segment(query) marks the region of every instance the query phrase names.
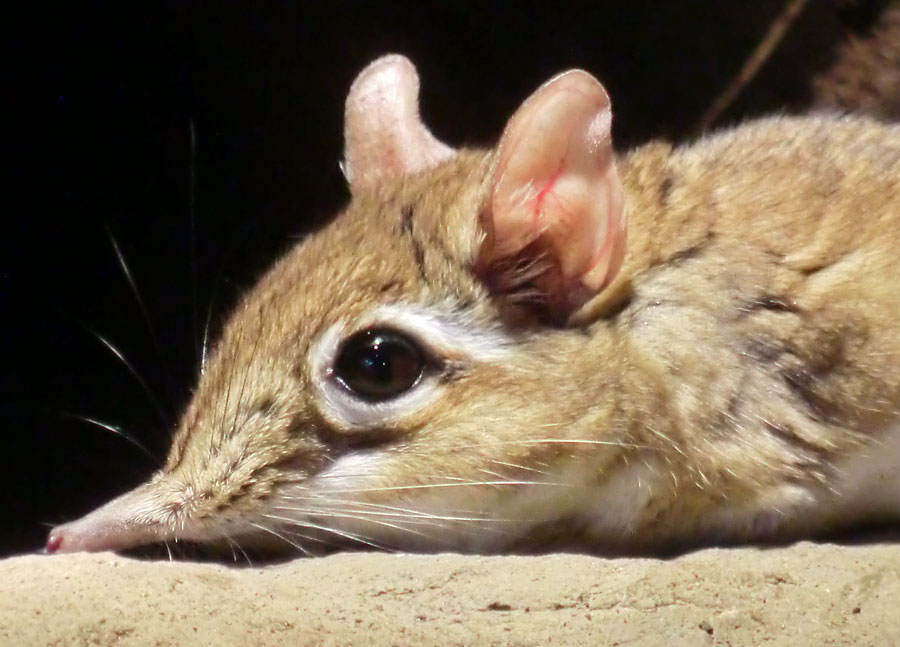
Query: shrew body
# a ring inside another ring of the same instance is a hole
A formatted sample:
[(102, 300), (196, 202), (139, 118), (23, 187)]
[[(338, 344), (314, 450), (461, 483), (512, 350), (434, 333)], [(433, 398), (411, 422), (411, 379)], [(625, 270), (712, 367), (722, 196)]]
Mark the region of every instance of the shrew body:
[(456, 151), (435, 140), (418, 119), (416, 71), (405, 58), (389, 55), (360, 73), (347, 100), (345, 169), (353, 198), (345, 213), (280, 259), (234, 311), (177, 432), (167, 464), (148, 483), (50, 534), (49, 551), (100, 550), (168, 540), (275, 544), (308, 552), (339, 545), (426, 550), (504, 551), (552, 543), (594, 550), (648, 550), (669, 544), (789, 538), (900, 514), (900, 373), (900, 301), (892, 279), (900, 254), (900, 130), (859, 118), (821, 116), (760, 120), (677, 149), (657, 142), (616, 157), (611, 148), (611, 106), (602, 85), (582, 71), (568, 72), (543, 85), (512, 117), (495, 151)]

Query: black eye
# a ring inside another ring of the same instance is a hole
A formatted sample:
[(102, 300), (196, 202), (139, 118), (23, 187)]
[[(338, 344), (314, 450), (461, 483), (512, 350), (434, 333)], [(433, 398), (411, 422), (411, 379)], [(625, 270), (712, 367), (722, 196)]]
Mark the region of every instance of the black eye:
[(334, 375), (347, 388), (360, 398), (371, 401), (381, 401), (397, 397), (415, 385), (423, 374), (426, 362), (418, 346), (410, 339), (393, 331), (381, 329), (370, 329), (355, 334), (346, 340), (339, 352), (334, 367)]

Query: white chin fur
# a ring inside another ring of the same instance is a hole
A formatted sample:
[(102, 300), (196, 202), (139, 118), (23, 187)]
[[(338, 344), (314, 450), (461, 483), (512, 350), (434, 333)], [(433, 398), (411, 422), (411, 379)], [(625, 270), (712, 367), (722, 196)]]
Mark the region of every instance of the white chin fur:
[[(345, 454), (305, 484), (305, 498), (323, 513), (315, 522), (333, 529), (336, 537), (360, 537), (364, 542), (377, 547), (433, 551), (438, 550), (457, 550), (477, 552), (496, 552), (521, 543), (536, 526), (573, 521), (600, 539), (629, 537), (634, 522), (652, 493), (657, 474), (647, 466), (635, 465), (624, 470), (606, 484), (584, 486), (592, 481), (596, 471), (591, 466), (575, 460), (541, 477), (540, 482), (526, 484), (497, 478), (488, 483), (466, 485), (451, 477), (421, 486), (396, 485), (383, 489), (379, 484), (399, 482), (389, 473), (399, 467), (386, 450), (366, 449)], [(385, 490), (394, 490), (385, 498)]]

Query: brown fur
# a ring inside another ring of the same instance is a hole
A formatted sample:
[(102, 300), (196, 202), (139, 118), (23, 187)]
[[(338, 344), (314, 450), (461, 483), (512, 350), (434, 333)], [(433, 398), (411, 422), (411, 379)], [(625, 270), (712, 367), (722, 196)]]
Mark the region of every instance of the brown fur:
[[(427, 486), (471, 483), (465, 521), (443, 518), (423, 535), (380, 542), (377, 524), (365, 531), (374, 542), (407, 548), (501, 550), (548, 539), (585, 548), (648, 548), (673, 542), (787, 537), (876, 516), (883, 511), (854, 509), (835, 485), (848, 459), (873, 450), (900, 410), (900, 297), (892, 279), (900, 253), (900, 130), (861, 118), (806, 117), (760, 120), (679, 148), (655, 142), (618, 157), (618, 167), (628, 206), (627, 256), (616, 280), (563, 325), (520, 314), (530, 309), (486, 281), (481, 259), (486, 233), (483, 229), (496, 153), (466, 150), (434, 168), (357, 192), (344, 214), (284, 256), (235, 309), (185, 414), (164, 471), (141, 490), (157, 506), (143, 520), (157, 529), (112, 545), (169, 538), (262, 540), (268, 535), (243, 523), (247, 518), (287, 541), (293, 536), (285, 501), (310, 502), (307, 483), (339, 457), (362, 446), (382, 449), (380, 469), (354, 503), (449, 514)], [(504, 361), (454, 360), (442, 376), (437, 396), (393, 423), (366, 432), (346, 428), (325, 416), (309, 371), (309, 351), (326, 330), (385, 303), (406, 303), (458, 312), (474, 330), (502, 330), (512, 340)], [(627, 483), (634, 501), (593, 501), (597, 509), (633, 506), (634, 518), (602, 533), (571, 512), (635, 465), (648, 482)], [(326, 527), (343, 522), (326, 509), (293, 515)], [(485, 543), (478, 538), (512, 516), (516, 531)], [(802, 505), (786, 496), (787, 486), (808, 494)], [(523, 509), (522, 493), (548, 502)], [(486, 475), (523, 486), (485, 485)], [(573, 469), (580, 484), (555, 483)], [(275, 510), (284, 523), (263, 519)]]
[(848, 111), (867, 114), (877, 117), (895, 120), (900, 117), (900, 3), (895, 1), (889, 4), (879, 17), (870, 35), (865, 37), (850, 36), (838, 50), (836, 59), (832, 66), (816, 78), (813, 83), (813, 103), (815, 108)]
[[(865, 120), (820, 118), (763, 120), (676, 150), (654, 143), (621, 157), (619, 164), (629, 203), (629, 250), (623, 273), (631, 285), (629, 302), (580, 329), (520, 329), (514, 359), (508, 366), (469, 366), (448, 385), (444, 396), (397, 427), (396, 468), (384, 485), (429, 483), (449, 475), (476, 480), (483, 460), (547, 466), (573, 458), (595, 464), (598, 482), (624, 461), (644, 461), (670, 474), (670, 486), (656, 492), (629, 540), (645, 545), (702, 534), (711, 507), (753, 505), (780, 484), (794, 482), (821, 489), (824, 498), (834, 470), (896, 417), (900, 394), (899, 298), (890, 278), (900, 249), (897, 197), (900, 191), (900, 132)], [(209, 506), (236, 504), (233, 493), (251, 473), (256, 487), (269, 491), (286, 458), (294, 459), (292, 480), (317, 471), (335, 450), (339, 429), (321, 428), (303, 369), (310, 342), (328, 325), (386, 300), (434, 304), (448, 299), (486, 324), (500, 322), (501, 311), (474, 273), (481, 237), (476, 217), (484, 201), (489, 158), (468, 152), (451, 163), (358, 198), (330, 227), (295, 248), (245, 299), (231, 320), (182, 426), (166, 472), (188, 483), (211, 477)], [(640, 449), (524, 445), (513, 451), (500, 443), (548, 435), (560, 438), (591, 438), (625, 443)], [(495, 454), (460, 457), (457, 446), (495, 444)], [(260, 399), (274, 404), (266, 417), (253, 411)], [(241, 467), (211, 472), (208, 461)], [(805, 528), (822, 520), (797, 519)]]

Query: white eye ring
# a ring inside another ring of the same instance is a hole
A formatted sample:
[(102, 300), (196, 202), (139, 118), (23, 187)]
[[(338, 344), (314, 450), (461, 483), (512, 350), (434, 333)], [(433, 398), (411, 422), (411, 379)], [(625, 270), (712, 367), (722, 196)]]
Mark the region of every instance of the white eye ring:
[(321, 412), (329, 422), (346, 431), (360, 431), (391, 423), (428, 404), (437, 390), (438, 380), (434, 374), (425, 373), (407, 390), (396, 397), (379, 401), (370, 401), (359, 397), (338, 380), (334, 373), (334, 363), (346, 339), (359, 331), (342, 324), (334, 325), (322, 336), (316, 349), (311, 355), (311, 372), (312, 382), (321, 407)]
[(425, 355), (455, 363), (465, 363), (500, 361), (507, 355), (511, 340), (497, 329), (480, 330), (458, 312), (447, 312), (439, 308), (428, 309), (400, 304), (379, 306), (353, 321), (340, 321), (328, 328), (310, 350), (309, 365), (311, 380), (322, 414), (331, 424), (346, 431), (361, 431), (393, 423), (428, 405), (442, 388), (438, 375), (425, 371), (419, 380), (406, 391), (396, 397), (380, 401), (370, 401), (360, 398), (338, 381), (334, 373), (334, 365), (346, 339), (357, 333), (370, 328), (383, 328), (392, 329), (409, 338), (420, 347)]

